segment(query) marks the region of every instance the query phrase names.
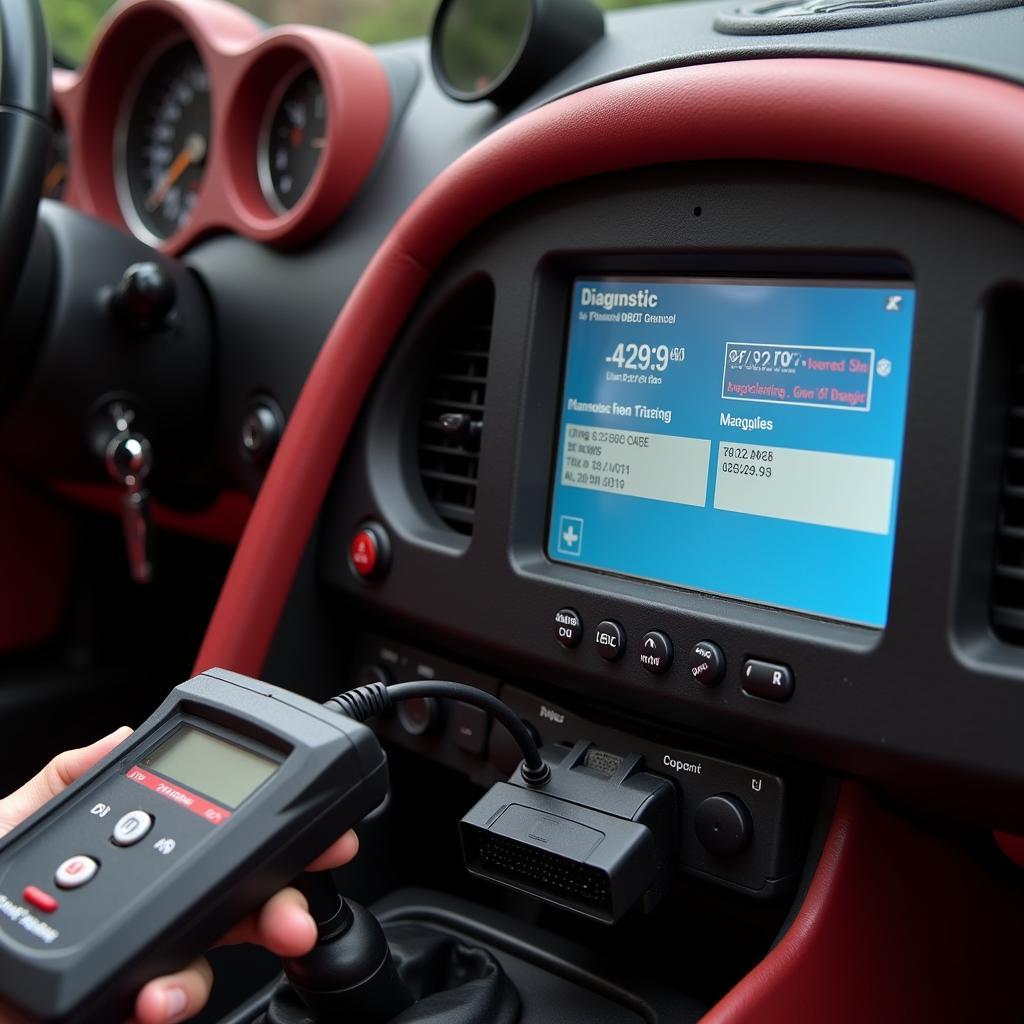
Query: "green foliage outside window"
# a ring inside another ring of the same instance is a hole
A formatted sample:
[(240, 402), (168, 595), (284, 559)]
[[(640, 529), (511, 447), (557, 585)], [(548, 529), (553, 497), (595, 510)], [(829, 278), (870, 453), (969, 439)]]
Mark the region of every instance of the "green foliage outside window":
[[(371, 43), (376, 43), (422, 36), (428, 31), (438, 0), (241, 0), (239, 5), (249, 10), (257, 17), (271, 24), (280, 24), (289, 22), (317, 24), (350, 34)], [(111, 5), (111, 0), (42, 0), (54, 49), (65, 60), (76, 64), (85, 56), (98, 24)], [(646, 5), (664, 0), (597, 0), (605, 10)], [(207, 0), (192, 0), (201, 4)]]

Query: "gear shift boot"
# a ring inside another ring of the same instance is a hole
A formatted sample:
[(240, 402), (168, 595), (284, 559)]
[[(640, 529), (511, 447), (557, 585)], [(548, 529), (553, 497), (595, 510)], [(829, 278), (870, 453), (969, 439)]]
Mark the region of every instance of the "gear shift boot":
[(265, 1024), (362, 1024), (387, 1020), (391, 1024), (517, 1024), (520, 1012), (520, 1002), (517, 990), (492, 954), (427, 925), (415, 923), (397, 923), (383, 927), (391, 950), (391, 962), (397, 975), (396, 984), (416, 1000), (393, 1016), (381, 1017), (382, 1006), (360, 1008), (357, 1004), (343, 1010), (318, 1009), (315, 1014), (288, 982), (283, 983), (275, 993), (265, 1017)]

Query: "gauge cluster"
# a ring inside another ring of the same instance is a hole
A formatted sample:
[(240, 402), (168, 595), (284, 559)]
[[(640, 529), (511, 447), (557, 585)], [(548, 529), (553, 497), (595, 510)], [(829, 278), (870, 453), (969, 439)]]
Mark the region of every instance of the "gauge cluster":
[(388, 135), (391, 111), (387, 74), (372, 50), (353, 39), (325, 30), (294, 25), (268, 31), (242, 10), (216, 0), (194, 5), (184, 0), (133, 0), (114, 9), (81, 72), (54, 72), (54, 144), (43, 193), (123, 227), (142, 240), (171, 253), (181, 252), (202, 235), (227, 230), (270, 244), (293, 245), (307, 240), (334, 223), (365, 181)]

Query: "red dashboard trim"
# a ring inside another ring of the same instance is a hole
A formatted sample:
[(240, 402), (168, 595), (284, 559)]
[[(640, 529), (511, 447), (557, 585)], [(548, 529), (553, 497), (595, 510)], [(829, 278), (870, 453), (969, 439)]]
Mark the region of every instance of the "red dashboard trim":
[(702, 1024), (790, 1024), (801, 1021), (860, 1024), (866, 1021), (1006, 1021), (1019, 1019), (1018, 943), (1023, 898), (952, 842), (931, 835), (884, 809), (856, 783), (844, 783), (820, 861), (797, 916), (779, 942), (760, 963), (702, 1018)]
[[(305, 26), (286, 26), (267, 32), (245, 12), (219, 0), (190, 3), (186, 0), (133, 0), (117, 7), (101, 28), (95, 45), (80, 74), (60, 72), (54, 74), (54, 104), (63, 118), (69, 138), (69, 171), (64, 198), (70, 205), (126, 228), (116, 192), (114, 158), (115, 134), (124, 97), (157, 40), (184, 34), (196, 45), (211, 80), (211, 146), (199, 197), (188, 225), (160, 246), (164, 251), (179, 254), (200, 237), (218, 230), (231, 230), (258, 241), (290, 246), (302, 242), (334, 223), (368, 176), (388, 135), (391, 106), (387, 77), (373, 50), (358, 41), (327, 30)], [(261, 194), (256, 173), (257, 143), (265, 105), (280, 75), (302, 63), (313, 65), (323, 83), (328, 111), (326, 142), (316, 174), (302, 199), (287, 213), (274, 213)]]
[[(252, 502), (248, 496), (238, 491), (223, 491), (209, 507), (195, 512), (183, 512), (157, 501), (152, 502), (153, 523), (158, 528), (227, 546), (233, 546), (238, 542), (252, 508)], [(122, 515), (123, 490), (111, 485), (67, 480), (50, 482), (50, 486), (56, 494), (77, 504), (113, 516)]]
[[(519, 199), (566, 181), (647, 164), (716, 159), (766, 159), (837, 165), (903, 176), (962, 194), (1024, 221), (1024, 90), (1010, 84), (953, 70), (861, 60), (788, 58), (725, 63), (658, 72), (595, 87), (552, 103), (514, 121), (476, 146), (439, 176), (396, 225), (360, 279), (329, 335), (303, 389), (246, 528), (196, 662), (197, 671), (217, 665), (259, 675), (300, 560), (361, 404), (396, 335), (432, 272), (459, 241), (491, 215)], [(706, 1018), (714, 1024), (889, 1019), (1008, 1019), (1004, 998), (1015, 977), (1007, 918), (1020, 908), (953, 844), (931, 838), (889, 815), (854, 785), (847, 783), (808, 895), (782, 941)]]

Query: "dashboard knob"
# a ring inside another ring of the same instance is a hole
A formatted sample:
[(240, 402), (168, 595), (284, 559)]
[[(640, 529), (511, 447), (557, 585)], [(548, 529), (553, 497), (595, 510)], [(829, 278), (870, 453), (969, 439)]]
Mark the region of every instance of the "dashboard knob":
[(255, 466), (265, 466), (270, 462), (282, 435), (284, 427), (284, 418), (276, 404), (266, 398), (253, 403), (248, 410), (242, 422), (240, 433), (240, 445), (245, 458)]
[(441, 709), (439, 701), (433, 698), (426, 697), (400, 701), (396, 707), (396, 715), (400, 724), (407, 733), (412, 736), (421, 736), (426, 735), (437, 730), (441, 723)]
[(110, 307), (113, 313), (128, 326), (145, 331), (150, 331), (159, 327), (167, 320), (176, 303), (176, 287), (172, 278), (159, 263), (152, 260), (133, 264), (128, 267), (110, 296)]
[(753, 833), (753, 827), (747, 807), (735, 796), (724, 793), (705, 798), (697, 807), (694, 817), (694, 829), (701, 844), (711, 853), (721, 857), (728, 857), (739, 853), (750, 843)]

